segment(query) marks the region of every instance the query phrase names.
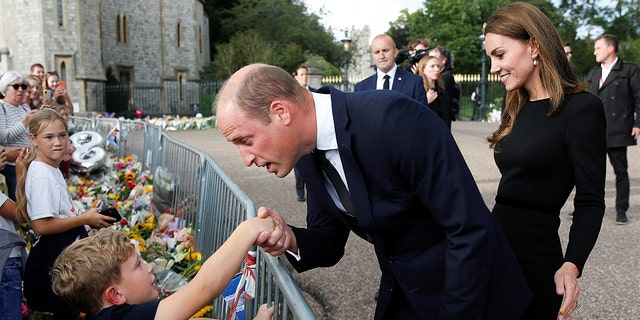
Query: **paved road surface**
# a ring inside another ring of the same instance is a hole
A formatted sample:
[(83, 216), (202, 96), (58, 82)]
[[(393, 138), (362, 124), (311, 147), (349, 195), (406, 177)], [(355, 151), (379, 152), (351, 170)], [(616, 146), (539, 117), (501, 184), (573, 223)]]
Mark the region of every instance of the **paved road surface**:
[[(640, 149), (631, 146), (629, 153), (631, 188), (631, 207), (629, 211), (630, 224), (623, 226), (614, 225), (615, 215), (614, 202), (615, 192), (613, 172), (609, 164), (607, 174), (606, 197), (607, 208), (599, 240), (587, 263), (582, 277), (579, 281), (581, 288), (581, 306), (570, 319), (640, 319), (640, 213)], [(311, 270), (301, 274), (293, 273), (294, 277), (321, 319), (372, 319), (375, 307), (374, 295), (377, 289), (380, 273), (372, 246), (352, 234), (345, 251), (345, 257), (334, 267)], [(243, 165), (237, 149), (225, 140), (216, 129), (202, 131), (170, 132), (171, 136), (212, 156), (249, 196), (257, 207), (264, 206), (270, 207), (281, 213), (289, 224), (300, 226), (305, 225), (305, 203), (297, 202), (293, 173), (281, 180), (267, 173), (265, 169), (254, 167), (248, 168)], [(499, 174), (485, 139), (496, 128), (496, 124), (462, 121), (453, 123), (453, 134), (473, 174), (488, 207), (492, 208), (499, 178)], [(562, 209), (560, 231), (565, 245), (571, 220), (572, 202)]]

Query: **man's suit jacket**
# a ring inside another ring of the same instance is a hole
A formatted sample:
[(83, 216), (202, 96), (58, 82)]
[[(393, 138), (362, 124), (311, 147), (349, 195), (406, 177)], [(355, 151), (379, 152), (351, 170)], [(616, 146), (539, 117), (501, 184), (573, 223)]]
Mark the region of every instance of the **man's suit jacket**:
[[(410, 72), (406, 71), (401, 68), (397, 68), (391, 90), (400, 92), (418, 101), (425, 105), (428, 105), (426, 97), (426, 91), (421, 77)], [(354, 85), (354, 91), (376, 90), (377, 78), (377, 73)]]
[(388, 90), (366, 91), (346, 94), (331, 88), (320, 88), (317, 93), (330, 93), (338, 148), (358, 220), (357, 224), (350, 222), (336, 206), (325, 187), (322, 174), (311, 155), (304, 156), (295, 164), (307, 185), (307, 228), (292, 227), (302, 260), (297, 261), (287, 253), (288, 259), (299, 273), (317, 267), (333, 267), (342, 257), (350, 230), (374, 245), (382, 273), (376, 316), (380, 320), (389, 306), (393, 285), (399, 285), (415, 310), (426, 319), (519, 319), (529, 302), (530, 294), (524, 278), (505, 238), (483, 201), (472, 176), (448, 129), (432, 111), (404, 95)]
[(636, 64), (618, 59), (601, 88), (598, 88), (602, 70), (601, 65), (596, 66), (591, 71), (588, 76), (589, 89), (601, 98), (604, 104), (607, 122), (607, 147), (609, 148), (636, 145), (636, 141), (631, 134), (632, 127), (640, 127), (640, 70)]

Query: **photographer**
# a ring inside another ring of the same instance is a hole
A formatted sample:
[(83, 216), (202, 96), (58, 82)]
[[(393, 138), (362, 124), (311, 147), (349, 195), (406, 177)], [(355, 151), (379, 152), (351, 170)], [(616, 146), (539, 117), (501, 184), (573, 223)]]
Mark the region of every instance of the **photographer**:
[[(410, 71), (415, 74), (418, 74), (417, 63), (425, 56), (427, 56), (430, 49), (430, 41), (426, 40), (422, 40), (418, 39), (410, 42), (407, 49), (400, 50), (397, 57), (395, 62), (399, 66), (403, 66), (404, 70)], [(407, 64), (403, 63), (408, 60)]]

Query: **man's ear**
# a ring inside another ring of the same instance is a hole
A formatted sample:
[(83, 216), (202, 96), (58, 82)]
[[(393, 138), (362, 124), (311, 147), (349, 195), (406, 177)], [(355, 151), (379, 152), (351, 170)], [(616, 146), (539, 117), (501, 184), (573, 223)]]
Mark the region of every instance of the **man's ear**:
[(279, 121), (287, 126), (290, 122), (291, 118), (290, 110), (291, 112), (291, 102), (283, 100), (273, 100), (270, 105), (270, 113), (272, 121)]
[(116, 287), (114, 286), (109, 286), (103, 293), (103, 299), (107, 301), (108, 301), (109, 304), (114, 305), (121, 305), (125, 303), (126, 303), (126, 297), (120, 293)]

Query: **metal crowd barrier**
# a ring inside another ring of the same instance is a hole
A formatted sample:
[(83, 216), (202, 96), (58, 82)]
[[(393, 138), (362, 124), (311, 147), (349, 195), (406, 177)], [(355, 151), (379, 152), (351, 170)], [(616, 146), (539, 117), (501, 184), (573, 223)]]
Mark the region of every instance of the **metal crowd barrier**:
[[(139, 121), (99, 118), (70, 117), (70, 126), (74, 131), (91, 130), (100, 133), (106, 141), (109, 135), (115, 133), (114, 137), (118, 142), (113, 150), (108, 150), (117, 156), (136, 155), (143, 165), (143, 169), (155, 175), (157, 168), (162, 167), (168, 170), (173, 176), (172, 208), (175, 215), (184, 219), (186, 225), (192, 226), (197, 247), (206, 259), (220, 247), (233, 231), (242, 221), (256, 216), (256, 210), (251, 200), (211, 157), (164, 134), (160, 127)], [(312, 320), (317, 319), (292, 277), (280, 258), (273, 257), (258, 248), (256, 268), (256, 298), (245, 305), (245, 319), (253, 319), (261, 303), (273, 303), (278, 311), (274, 315), (274, 319), (297, 319)], [(228, 304), (220, 297), (214, 301), (214, 318), (227, 320), (229, 312)]]

